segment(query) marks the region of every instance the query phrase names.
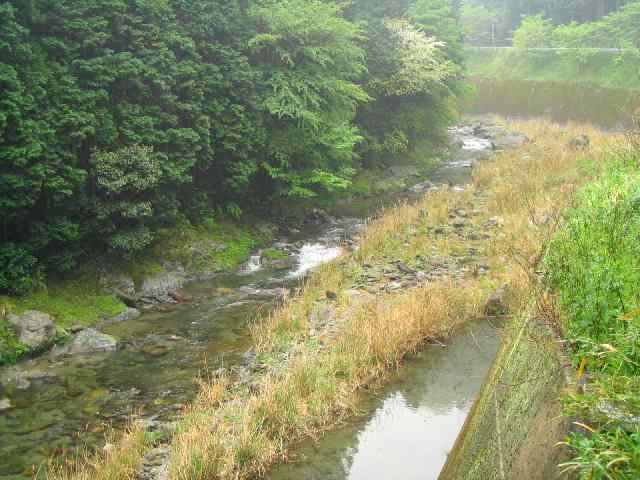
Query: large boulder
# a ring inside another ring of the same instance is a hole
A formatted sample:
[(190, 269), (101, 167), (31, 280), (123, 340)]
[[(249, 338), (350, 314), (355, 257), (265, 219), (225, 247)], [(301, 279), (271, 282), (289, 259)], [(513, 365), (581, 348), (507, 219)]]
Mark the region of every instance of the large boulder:
[(518, 148), (522, 146), (530, 141), (528, 137), (522, 133), (515, 132), (511, 133), (508, 133), (503, 136), (500, 136), (494, 139), (493, 140), (493, 148), (496, 150), (502, 150)]
[(137, 295), (137, 299), (142, 306), (151, 306), (163, 303), (177, 303), (168, 293), (181, 289), (187, 279), (183, 268), (179, 267), (173, 271), (169, 271), (158, 274), (143, 280), (140, 290)]
[(30, 310), (21, 315), (8, 315), (8, 321), (15, 332), (19, 341), (32, 349), (39, 349), (48, 346), (54, 339), (56, 335), (56, 328), (51, 317), (47, 314), (36, 310)]
[(91, 354), (96, 353), (111, 352), (117, 350), (117, 340), (111, 336), (100, 332), (91, 328), (89, 328), (82, 331), (75, 336), (70, 343), (60, 350), (60, 353), (75, 355), (80, 354)]

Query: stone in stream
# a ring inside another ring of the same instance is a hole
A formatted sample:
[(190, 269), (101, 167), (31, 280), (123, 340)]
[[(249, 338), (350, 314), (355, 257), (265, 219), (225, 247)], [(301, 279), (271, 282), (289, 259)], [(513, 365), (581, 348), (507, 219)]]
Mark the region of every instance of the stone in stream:
[(509, 133), (493, 140), (493, 146), (494, 150), (500, 150), (518, 148), (525, 144), (529, 142), (529, 138), (525, 135), (521, 133)]
[(111, 336), (100, 332), (92, 328), (88, 328), (76, 334), (69, 344), (56, 350), (55, 354), (66, 354), (77, 355), (110, 352), (117, 350), (117, 340)]
[(137, 297), (139, 303), (153, 306), (160, 303), (173, 303), (177, 302), (168, 294), (180, 289), (185, 284), (185, 273), (183, 268), (178, 268), (174, 271), (160, 273), (144, 280)]
[(0, 412), (6, 411), (12, 408), (13, 408), (11, 401), (7, 398), (4, 398), (0, 399)]
[(467, 225), (467, 220), (463, 218), (459, 217), (457, 217), (452, 220), (451, 225), (455, 228), (459, 229), (465, 227), (466, 223)]
[(56, 335), (56, 328), (51, 317), (47, 314), (36, 310), (30, 310), (19, 316), (13, 315), (8, 315), (8, 321), (15, 333), (19, 342), (23, 343), (31, 349), (40, 349), (49, 345), (54, 339)]
[(427, 192), (430, 190), (434, 187), (433, 183), (429, 181), (425, 181), (417, 184), (409, 188), (408, 191), (412, 193), (418, 194), (422, 194)]
[(569, 141), (568, 144), (571, 148), (576, 149), (587, 149), (590, 145), (590, 139), (588, 135), (584, 134), (580, 134)]
[(118, 315), (108, 320), (108, 323), (118, 323), (127, 321), (132, 320), (140, 316), (141, 314), (140, 310), (130, 307)]

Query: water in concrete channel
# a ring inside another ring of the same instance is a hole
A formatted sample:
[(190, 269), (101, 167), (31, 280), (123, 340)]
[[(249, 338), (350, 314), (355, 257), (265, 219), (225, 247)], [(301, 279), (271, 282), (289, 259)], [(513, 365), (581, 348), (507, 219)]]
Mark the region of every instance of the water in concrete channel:
[(268, 480), (425, 480), (436, 479), (457, 436), (496, 354), (500, 339), (498, 325), (483, 321), (463, 328), (443, 345), (437, 344), (430, 345), (421, 353), (408, 361), (387, 387), (366, 396), (363, 407), (364, 415), (336, 430), (328, 433), (318, 441), (308, 441), (294, 448), (289, 464), (278, 467), (268, 475)]

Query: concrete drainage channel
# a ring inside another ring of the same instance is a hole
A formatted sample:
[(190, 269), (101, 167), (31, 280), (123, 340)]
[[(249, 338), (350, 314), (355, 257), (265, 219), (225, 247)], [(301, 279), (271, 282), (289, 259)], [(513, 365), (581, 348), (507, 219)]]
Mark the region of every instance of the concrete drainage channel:
[(565, 458), (566, 452), (558, 444), (566, 435), (571, 425), (570, 420), (562, 416), (561, 396), (568, 386), (569, 379), (560, 345), (551, 327), (530, 311), (511, 320), (505, 329), (501, 347), (486, 380), (438, 480), (463, 480), (509, 479), (546, 480), (564, 478), (558, 466)]

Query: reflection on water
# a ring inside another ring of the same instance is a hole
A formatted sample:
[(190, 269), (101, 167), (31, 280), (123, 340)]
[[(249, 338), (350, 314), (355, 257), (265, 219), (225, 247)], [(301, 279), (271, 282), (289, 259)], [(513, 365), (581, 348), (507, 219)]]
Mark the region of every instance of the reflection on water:
[(279, 467), (268, 476), (269, 480), (393, 480), (423, 480), (436, 479), (457, 436), (498, 348), (499, 340), (498, 331), (487, 321), (465, 328), (449, 340), (445, 347), (431, 346), (405, 366), (393, 383), (367, 400), (365, 417), (325, 436), (318, 442), (306, 442), (296, 449), (293, 463)]
[(565, 82), (550, 82), (515, 80), (483, 79), (472, 79), (478, 93), (467, 113), (488, 114), (522, 117), (547, 117), (561, 123), (571, 121), (591, 123), (600, 127), (615, 130), (627, 128), (631, 125), (632, 113), (640, 107), (640, 91), (605, 88), (582, 84), (572, 84)]

